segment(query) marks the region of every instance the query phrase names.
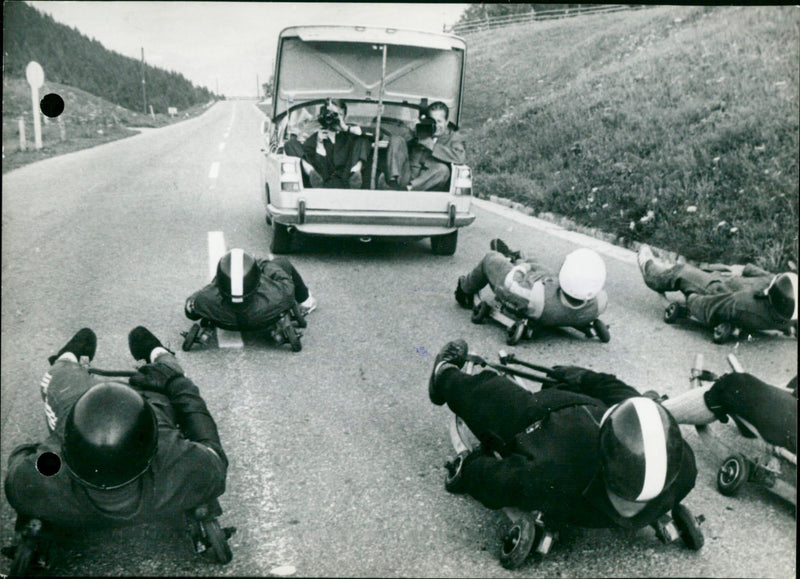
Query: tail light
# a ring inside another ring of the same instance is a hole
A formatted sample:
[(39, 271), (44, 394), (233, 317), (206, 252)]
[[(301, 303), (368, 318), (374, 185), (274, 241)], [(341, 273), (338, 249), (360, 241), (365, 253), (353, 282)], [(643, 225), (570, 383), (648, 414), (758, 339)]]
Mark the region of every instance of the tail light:
[(471, 171), (469, 167), (457, 167), (454, 182), (454, 195), (472, 196), (472, 182)]
[(288, 158), (280, 162), (280, 177), (281, 191), (299, 192), (302, 187), (302, 177), (299, 166), (300, 160), (299, 158)]

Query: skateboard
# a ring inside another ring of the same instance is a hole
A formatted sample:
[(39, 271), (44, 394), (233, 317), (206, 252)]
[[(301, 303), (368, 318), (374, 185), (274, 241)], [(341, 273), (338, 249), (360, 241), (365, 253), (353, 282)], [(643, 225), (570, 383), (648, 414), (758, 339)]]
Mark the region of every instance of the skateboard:
[[(765, 489), (796, 506), (796, 455), (784, 448), (772, 445), (763, 439), (753, 425), (740, 417), (736, 416), (727, 424), (716, 422), (705, 425), (696, 425), (696, 429), (701, 440), (721, 462), (716, 477), (717, 490), (725, 496), (735, 496), (746, 483), (752, 483)], [(703, 368), (703, 354), (697, 354), (691, 373), (691, 385), (695, 388), (703, 387), (703, 382), (714, 382), (718, 377)], [(744, 371), (738, 359), (732, 353), (726, 356), (731, 369), (736, 372)], [(754, 437), (747, 437), (742, 434), (742, 429)]]
[[(475, 295), (471, 318), (472, 323), (481, 324), (488, 319), (494, 320), (506, 329), (506, 343), (510, 346), (516, 345), (523, 339), (530, 340), (535, 337), (538, 329), (547, 327), (526, 316), (524, 312), (501, 300), (489, 289), (485, 288), (480, 293)], [(596, 336), (601, 342), (606, 343), (610, 341), (610, 334), (608, 326), (601, 319), (597, 318), (586, 323), (570, 326), (581, 332), (588, 338)]]
[[(13, 560), (9, 569), (9, 576), (23, 576), (35, 573), (45, 573), (50, 569), (53, 557), (54, 534), (49, 524), (39, 519), (18, 516), (15, 525), (15, 545), (2, 548), (2, 554)], [(215, 499), (209, 503), (201, 505), (186, 513), (186, 529), (195, 553), (201, 554), (207, 561), (224, 565), (230, 562), (234, 556), (227, 540), (237, 531), (235, 527), (222, 528), (216, 518), (223, 513), (218, 501)]]
[[(683, 319), (689, 320), (694, 323), (700, 325), (704, 325), (690, 314), (689, 310), (684, 301), (674, 301), (669, 299), (664, 292), (659, 294), (665, 305), (663, 317), (664, 321), (668, 324), (674, 324)], [(722, 322), (712, 327), (712, 341), (716, 344), (723, 344), (738, 337), (742, 330), (729, 322)]]
[[(289, 308), (281, 313), (265, 330), (277, 345), (288, 343), (294, 353), (302, 350), (302, 344), (301, 339), (303, 334), (299, 330), (307, 327), (307, 323), (299, 306), (296, 302)], [(211, 320), (204, 319), (199, 322), (193, 324), (189, 330), (181, 333), (184, 339), (182, 346), (183, 351), (190, 351), (194, 345), (209, 346), (213, 341), (214, 335), (218, 330)]]

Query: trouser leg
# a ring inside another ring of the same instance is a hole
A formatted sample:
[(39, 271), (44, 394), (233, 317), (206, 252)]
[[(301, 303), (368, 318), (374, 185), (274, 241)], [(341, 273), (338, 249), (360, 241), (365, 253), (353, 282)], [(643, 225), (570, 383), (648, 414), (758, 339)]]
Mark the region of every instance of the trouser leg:
[(437, 381), (437, 388), (441, 389), (449, 408), (465, 422), (470, 429), (487, 448), (500, 451), (513, 440), (514, 435), (523, 430), (533, 422), (531, 408), (534, 401), (532, 393), (506, 378), (490, 371), (486, 371), (474, 376), (462, 372), (455, 368), (448, 368), (443, 370)]
[(762, 437), (772, 444), (786, 448), (796, 454), (797, 424), (797, 400), (789, 390), (775, 387), (761, 381), (751, 375), (742, 373), (732, 373), (722, 377), (712, 386), (710, 394), (728, 414), (743, 418), (754, 426)]
[(87, 370), (75, 362), (67, 360), (57, 360), (41, 379), (40, 389), (45, 408), (45, 413), (49, 432), (55, 431), (63, 440), (64, 423), (71, 408), (83, 393), (99, 382), (97, 378), (89, 374)]
[(433, 162), (429, 161), (419, 174), (410, 181), (411, 189), (425, 191), (434, 189), (450, 180), (451, 170), (448, 164)]
[(387, 172), (387, 180), (395, 177), (400, 185), (406, 186), (410, 180), (409, 157), (408, 146), (404, 138), (393, 134), (389, 141), (386, 158)]
[(307, 300), (309, 296), (309, 291), (302, 277), (287, 257), (283, 256), (273, 256), (273, 261), (283, 269), (286, 273), (290, 275), (294, 285), (294, 293), (295, 301), (301, 303)]
[(704, 295), (703, 294), (689, 294), (687, 298), (687, 306), (692, 317), (707, 326), (714, 326), (720, 319), (718, 313), (725, 308), (726, 303), (730, 303), (732, 299), (731, 294), (716, 294)]
[(502, 287), (509, 272), (513, 266), (507, 258), (498, 252), (491, 251), (487, 253), (478, 265), (468, 274), (463, 279), (461, 283), (461, 289), (468, 294), (476, 294), (488, 284), (493, 288)]

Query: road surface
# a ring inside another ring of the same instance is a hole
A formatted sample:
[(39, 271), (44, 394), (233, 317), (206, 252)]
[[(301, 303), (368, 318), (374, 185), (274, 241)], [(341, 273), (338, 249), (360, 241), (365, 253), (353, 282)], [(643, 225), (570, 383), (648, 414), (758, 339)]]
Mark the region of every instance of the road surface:
[[(217, 420), (230, 465), (221, 523), (239, 527), (231, 542), (235, 560), (225, 568), (207, 564), (190, 552), (181, 530), (160, 526), (78, 533), (62, 546), (52, 573), (74, 575), (266, 575), (283, 572), (309, 576), (796, 576), (794, 508), (751, 486), (736, 498), (724, 498), (715, 489), (716, 463), (689, 427), (684, 430), (698, 457), (699, 481), (685, 504), (704, 517), (705, 548), (698, 553), (660, 544), (649, 528), (632, 535), (610, 530), (581, 530), (562, 540), (546, 560), (509, 573), (496, 560), (503, 517), (465, 496), (450, 495), (443, 489), (444, 463), (451, 455), (446, 424), (447, 410), (429, 403), (426, 386), (436, 352), (450, 339), (465, 338), (473, 350), (494, 359), (501, 348), (543, 365), (574, 364), (616, 374), (631, 385), (675, 395), (689, 387), (688, 376), (695, 353), (703, 353), (710, 370), (725, 372), (725, 355), (734, 350), (746, 368), (772, 383), (783, 384), (798, 371), (795, 338), (764, 336), (737, 345), (715, 346), (705, 331), (663, 324), (660, 298), (643, 285), (633, 253), (604, 245), (610, 303), (604, 316), (613, 337), (607, 345), (575, 333), (559, 333), (509, 349), (500, 326), (474, 326), (452, 298), (456, 280), (478, 262), (495, 236), (535, 254), (555, 270), (569, 250), (595, 241), (577, 236), (559, 236), (476, 206), (476, 223), (462, 230), (456, 256), (433, 257), (428, 242), (388, 243), (310, 239), (292, 259), (320, 304), (310, 317), (301, 352), (245, 340), (244, 347), (180, 352), (181, 331), (190, 327), (182, 312), (185, 298), (208, 281), (208, 231), (222, 231), (228, 246), (266, 254), (270, 237), (260, 197), (260, 114), (251, 101), (219, 102), (201, 117), (120, 141), (30, 165), (3, 176), (2, 253), (2, 476), (12, 447), (45, 436), (45, 422), (37, 387), (48, 358), (80, 328), (88, 325), (98, 334), (97, 368), (132, 368), (126, 333), (142, 323), (173, 348)], [(14, 514), (5, 500), (0, 508), (0, 538), (5, 546), (13, 537)]]

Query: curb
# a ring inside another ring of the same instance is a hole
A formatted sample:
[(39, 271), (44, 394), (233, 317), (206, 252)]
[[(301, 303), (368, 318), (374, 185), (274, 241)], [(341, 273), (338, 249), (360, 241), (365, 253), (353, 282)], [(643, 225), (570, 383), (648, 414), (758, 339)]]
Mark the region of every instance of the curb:
[[(633, 242), (629, 245), (623, 245), (618, 236), (593, 228), (579, 225), (570, 219), (550, 212), (543, 212), (536, 215), (533, 209), (521, 203), (495, 195), (490, 195), (489, 200), (473, 197), (473, 202), (479, 207), (517, 222), (589, 248), (624, 262), (637, 263), (636, 256), (639, 249), (643, 244), (639, 242)], [(650, 245), (656, 255), (663, 259), (678, 263), (691, 263), (700, 266), (708, 264), (694, 262), (675, 252)]]

